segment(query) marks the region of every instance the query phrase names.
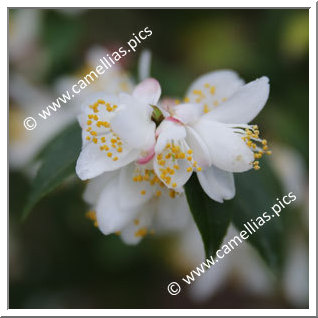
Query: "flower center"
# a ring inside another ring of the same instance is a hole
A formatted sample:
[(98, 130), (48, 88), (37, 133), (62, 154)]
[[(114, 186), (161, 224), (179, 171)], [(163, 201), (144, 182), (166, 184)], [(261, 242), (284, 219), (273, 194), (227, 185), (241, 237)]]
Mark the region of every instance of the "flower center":
[[(133, 174), (132, 180), (137, 183), (145, 182), (149, 184), (151, 187), (155, 187), (156, 188), (151, 191), (154, 193), (154, 197), (160, 197), (162, 194), (163, 188), (166, 188), (165, 187), (164, 183), (160, 180), (153, 169), (146, 169), (142, 167), (136, 166), (136, 167)], [(177, 192), (172, 189), (169, 189), (169, 196), (174, 199), (177, 194)], [(141, 195), (145, 195), (147, 190), (143, 189), (140, 192)]]
[(170, 185), (174, 188), (178, 187), (178, 184), (174, 181), (171, 185), (171, 176), (175, 174), (180, 168), (180, 165), (187, 165), (186, 171), (189, 173), (195, 169), (200, 172), (202, 169), (192, 157), (193, 151), (187, 144), (184, 140), (177, 141), (175, 140), (167, 144), (162, 152), (156, 156), (156, 158), (160, 167), (159, 170), (161, 173), (160, 178), (165, 181), (166, 185)]
[(100, 145), (100, 150), (104, 152), (107, 157), (112, 158), (113, 161), (117, 161), (119, 154), (123, 152), (123, 143), (119, 136), (111, 129), (110, 118), (112, 113), (114, 113), (118, 106), (116, 105), (112, 105), (99, 98), (95, 103), (89, 106), (90, 109), (92, 109), (92, 113), (88, 114), (86, 123), (87, 127), (86, 131), (87, 133), (86, 140), (91, 141), (96, 144)]

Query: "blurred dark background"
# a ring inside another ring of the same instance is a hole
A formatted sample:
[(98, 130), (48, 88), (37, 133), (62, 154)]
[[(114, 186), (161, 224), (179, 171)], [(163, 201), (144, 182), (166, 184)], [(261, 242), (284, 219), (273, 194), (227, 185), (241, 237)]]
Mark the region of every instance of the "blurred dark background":
[[(261, 128), (262, 135), (279, 149), (288, 149), (288, 154), (283, 158), (296, 158), (298, 171), (304, 181), (300, 186), (304, 198), (299, 207), (299, 213), (305, 225), (297, 229), (307, 245), (307, 200), (309, 104), (308, 93), (309, 73), (308, 50), (309, 37), (308, 26), (309, 10), (273, 9), (244, 10), (198, 9), (145, 10), (137, 9), (118, 9), (78, 10), (68, 9), (32, 10), (35, 15), (21, 18), (21, 12), (31, 9), (9, 10), (9, 37), (10, 77), (17, 73), (38, 90), (51, 91), (53, 98), (59, 97), (53, 88), (57, 80), (63, 76), (76, 73), (84, 66), (86, 52), (96, 44), (111, 48), (123, 46), (130, 38), (132, 34), (148, 26), (154, 33), (139, 46), (137, 52), (126, 57), (123, 67), (136, 77), (138, 57), (143, 47), (152, 51), (152, 76), (158, 79), (165, 95), (182, 97), (190, 83), (199, 75), (217, 69), (224, 68), (236, 70), (247, 82), (264, 75), (270, 77), (271, 91), (267, 105), (256, 121)], [(196, 301), (185, 292), (173, 297), (166, 292), (168, 282), (180, 279), (191, 266), (184, 264), (174, 266), (166, 247), (175, 241), (174, 237), (158, 237), (146, 238), (137, 247), (125, 246), (117, 236), (104, 237), (84, 216), (87, 209), (81, 198), (84, 185), (74, 178), (45, 198), (36, 206), (26, 221), (21, 222), (21, 214), (32, 180), (30, 162), (16, 167), (10, 160), (9, 193), (10, 265), (9, 308), (290, 308), (307, 307), (308, 298), (296, 303), (278, 287), (271, 293), (255, 293), (246, 289), (242, 290), (233, 275), (229, 275), (217, 292), (200, 302)], [(14, 144), (16, 134), (14, 123), (19, 106), (15, 98), (10, 98), (10, 146)], [(290, 178), (287, 183), (300, 182), (299, 178)], [(292, 175), (294, 169), (292, 164), (286, 173)]]

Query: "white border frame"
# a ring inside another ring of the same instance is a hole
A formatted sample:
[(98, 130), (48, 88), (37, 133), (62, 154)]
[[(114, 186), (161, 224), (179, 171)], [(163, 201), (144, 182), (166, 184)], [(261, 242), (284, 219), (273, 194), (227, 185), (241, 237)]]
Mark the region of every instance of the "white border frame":
[[(309, 28), (310, 32), (309, 57), (310, 68), (309, 75), (309, 140), (310, 158), (309, 167), (310, 171), (309, 176), (309, 269), (310, 276), (309, 285), (309, 309), (188, 309), (31, 309), (7, 309), (8, 293), (7, 279), (8, 267), (7, 257), (8, 253), (8, 218), (6, 212), (8, 205), (8, 186), (6, 178), (1, 177), (1, 189), (7, 189), (1, 193), (6, 206), (2, 209), (0, 233), (1, 237), (0, 241), (2, 260), (0, 267), (1, 282), (0, 289), (0, 314), (8, 316), (102, 316), (121, 316), (125, 315), (134, 316), (157, 316), (161, 315), (180, 316), (206, 316), (210, 315), (217, 316), (273, 316), (316, 316), (316, 1), (280, 1), (282, 0), (254, 1), (215, 1), (199, 0), (185, 5), (183, 1), (169, 0), (163, 0), (156, 2), (152, 2), (141, 0), (135, 0), (133, 4), (137, 7), (188, 7), (192, 8), (194, 3), (197, 9), (201, 7), (226, 8), (234, 8), (238, 4), (243, 8), (309, 8)], [(6, 100), (8, 85), (8, 67), (6, 50), (1, 49), (1, 72), (3, 79), (1, 87), (1, 96), (5, 100), (0, 110), (2, 118), (7, 118)], [(1, 9), (1, 43), (7, 43), (7, 7), (25, 7), (25, 3), (20, 0), (7, 1)], [(78, 1), (64, 0), (47, 1), (45, 5), (39, 0), (27, 1), (28, 7), (78, 7)], [(89, 0), (90, 8), (96, 7), (101, 8), (119, 6), (119, 1)], [(8, 141), (7, 126), (2, 125), (2, 136), (7, 138), (1, 138), (1, 149), (6, 149)], [(131, 7), (131, 1), (120, 1), (121, 7)], [(2, 155), (0, 159), (3, 167), (7, 167), (7, 160)]]

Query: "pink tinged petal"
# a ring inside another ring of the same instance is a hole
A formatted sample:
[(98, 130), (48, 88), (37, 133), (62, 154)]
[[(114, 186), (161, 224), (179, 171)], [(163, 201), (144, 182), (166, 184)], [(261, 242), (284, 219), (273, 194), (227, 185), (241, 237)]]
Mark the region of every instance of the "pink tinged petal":
[(106, 186), (110, 179), (112, 179), (119, 172), (115, 171), (111, 171), (113, 172), (107, 172), (97, 177), (90, 180), (89, 181), (87, 185), (83, 194), (83, 197), (84, 201), (91, 205), (96, 205), (98, 199), (105, 186)]
[(218, 202), (223, 203), (223, 200), (227, 200), (232, 199), (235, 195), (235, 187), (233, 173), (222, 170), (212, 166), (200, 172), (198, 172), (197, 175), (200, 183), (203, 189), (210, 198)]
[(139, 151), (128, 149), (127, 147), (123, 147), (122, 153), (118, 154), (116, 162), (113, 160), (115, 156), (109, 157), (105, 151), (100, 150), (100, 145), (90, 142), (83, 148), (77, 161), (76, 168), (76, 172), (80, 179), (84, 180), (93, 178), (103, 173), (108, 171), (112, 171), (120, 168), (137, 159), (139, 155)]
[(119, 183), (119, 192), (117, 195), (120, 203), (119, 204), (122, 209), (136, 208), (146, 203), (153, 196), (154, 192), (154, 187), (150, 185), (150, 182), (144, 181), (133, 180), (134, 177), (142, 176), (146, 175), (144, 171), (138, 171), (139, 167), (134, 164), (132, 164), (125, 167), (120, 170)]
[(217, 121), (225, 123), (238, 124), (238, 123), (242, 124), (247, 123), (254, 119), (262, 109), (265, 105), (269, 95), (269, 79), (265, 76), (256, 80), (245, 85), (238, 90), (231, 98), (226, 101), (219, 107), (213, 110), (204, 117)]
[(203, 104), (193, 104), (187, 103), (185, 104), (180, 104), (170, 107), (170, 110), (175, 118), (179, 119), (182, 123), (186, 124), (191, 123), (197, 121), (203, 114), (204, 116), (204, 108)]
[(141, 165), (145, 165), (147, 164), (154, 158), (155, 154), (155, 149), (153, 146), (146, 154), (145, 156), (137, 160), (137, 163)]
[(147, 78), (149, 79), (146, 79), (136, 86), (132, 94), (135, 98), (144, 103), (150, 105), (156, 105), (159, 100), (161, 93), (161, 88), (159, 83), (156, 79), (152, 78)]
[(151, 233), (152, 229), (152, 224), (154, 215), (156, 211), (156, 207), (154, 202), (149, 202), (138, 210), (139, 212), (129, 224), (122, 230), (120, 235), (122, 240), (129, 245), (135, 245), (139, 243), (145, 236)]
[(186, 130), (187, 132), (186, 141), (189, 146), (193, 151), (193, 155), (194, 160), (198, 163), (199, 167), (207, 167), (211, 165), (211, 162), (210, 153), (208, 148), (204, 141), (200, 136), (194, 129), (187, 125)]
[(120, 231), (132, 221), (139, 211), (135, 209), (129, 209), (125, 210), (120, 208), (118, 195), (119, 191), (118, 178), (116, 177), (110, 180), (105, 187), (101, 194), (96, 207), (96, 214), (98, 226), (101, 231), (106, 235), (119, 231)]
[(112, 119), (111, 126), (114, 132), (132, 148), (148, 151), (155, 143), (155, 123), (151, 120), (151, 116), (152, 108), (147, 105), (142, 103), (135, 98), (130, 96), (126, 94), (121, 94), (121, 103), (116, 116)]
[(157, 105), (164, 114), (165, 117), (169, 116), (170, 109), (175, 106), (175, 98), (167, 97), (163, 97)]
[(240, 79), (237, 73), (233, 71), (229, 70), (219, 70), (201, 76), (196, 80), (193, 83), (188, 90), (186, 95), (189, 99), (189, 103), (200, 103), (205, 104), (207, 109), (210, 110), (217, 107), (227, 99), (231, 97), (240, 87), (244, 85), (244, 81)]
[(253, 168), (252, 163), (254, 159), (254, 154), (248, 147), (238, 134), (231, 128), (224, 124), (209, 120), (203, 117), (196, 123), (193, 127), (200, 136), (208, 148), (210, 153), (211, 163), (220, 169), (231, 172), (243, 172)]

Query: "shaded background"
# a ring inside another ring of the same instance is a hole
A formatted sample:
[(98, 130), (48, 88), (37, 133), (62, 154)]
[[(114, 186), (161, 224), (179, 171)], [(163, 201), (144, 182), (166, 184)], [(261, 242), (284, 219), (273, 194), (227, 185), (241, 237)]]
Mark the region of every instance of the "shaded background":
[[(86, 53), (96, 44), (115, 49), (123, 45), (131, 38), (131, 34), (149, 26), (153, 34), (139, 45), (137, 52), (124, 57), (123, 67), (136, 77), (138, 56), (143, 48), (149, 48), (153, 55), (151, 74), (160, 81), (164, 95), (182, 97), (190, 83), (199, 75), (217, 69), (224, 68), (236, 70), (247, 82), (264, 75), (270, 77), (271, 91), (267, 105), (256, 121), (263, 135), (280, 155), (274, 164), (283, 187), (297, 192), (297, 224), (291, 230), (291, 250), (300, 244), (300, 252), (294, 258), (291, 269), (286, 267), (287, 277), (294, 277), (307, 268), (308, 244), (308, 129), (309, 102), (308, 98), (308, 10), (215, 10), (142, 10), (138, 9), (94, 10), (43, 10), (17, 9), (9, 11), (10, 104), (9, 109), (10, 149), (20, 140), (26, 152), (10, 152), (10, 209), (10, 264), (9, 308), (307, 308), (309, 296), (305, 293), (293, 294), (293, 286), (278, 284), (269, 292), (265, 287), (256, 293), (238, 283), (239, 269), (229, 270), (221, 285), (214, 291), (199, 300), (185, 291), (174, 297), (167, 294), (166, 287), (170, 281), (177, 281), (195, 265), (175, 256), (176, 236), (146, 238), (137, 247), (125, 246), (117, 236), (104, 237), (85, 217), (86, 207), (81, 198), (84, 184), (73, 178), (39, 203), (24, 223), (20, 222), (21, 214), (36, 166), (31, 153), (30, 160), (23, 161), (24, 154), (32, 148), (21, 125), (22, 120), (35, 105), (27, 99), (33, 89), (48, 100), (47, 104), (37, 103), (38, 111), (59, 96), (56, 89), (59, 79), (67, 75), (76, 75), (84, 67)], [(21, 97), (16, 92), (17, 78), (27, 86)], [(53, 135), (63, 128), (52, 120), (49, 124)], [(308, 280), (298, 278), (304, 290), (308, 289)], [(239, 251), (233, 261), (239, 263)]]

